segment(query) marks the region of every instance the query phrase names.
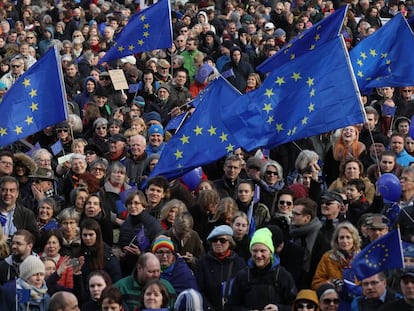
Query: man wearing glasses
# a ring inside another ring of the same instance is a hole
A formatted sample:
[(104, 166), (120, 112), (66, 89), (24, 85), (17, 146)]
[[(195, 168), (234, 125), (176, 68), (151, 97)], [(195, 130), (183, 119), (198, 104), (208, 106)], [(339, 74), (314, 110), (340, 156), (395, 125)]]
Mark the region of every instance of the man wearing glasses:
[(13, 171), (14, 164), (13, 155), (10, 151), (4, 150), (0, 152), (0, 177), (4, 176), (8, 176), (12, 175)]
[(6, 85), (7, 89), (11, 89), (10, 88), (19, 77), (24, 73), (25, 67), (24, 59), (20, 56), (16, 56), (11, 60), (10, 65), (11, 68), (10, 72), (6, 74), (2, 77), (0, 81), (4, 82)]

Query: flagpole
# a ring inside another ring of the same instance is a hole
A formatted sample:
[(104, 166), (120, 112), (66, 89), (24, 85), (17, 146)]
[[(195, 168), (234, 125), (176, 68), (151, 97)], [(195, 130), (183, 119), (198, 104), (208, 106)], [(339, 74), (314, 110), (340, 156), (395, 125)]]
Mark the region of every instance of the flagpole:
[(61, 87), (62, 91), (63, 90), (62, 95), (62, 99), (64, 104), (65, 120), (69, 119), (68, 118), (68, 110), (67, 99), (63, 94), (67, 94), (66, 91), (64, 80), (63, 72), (61, 64), (59, 58), (59, 56), (56, 45), (53, 46), (56, 61), (57, 63), (57, 65), (59, 80)]

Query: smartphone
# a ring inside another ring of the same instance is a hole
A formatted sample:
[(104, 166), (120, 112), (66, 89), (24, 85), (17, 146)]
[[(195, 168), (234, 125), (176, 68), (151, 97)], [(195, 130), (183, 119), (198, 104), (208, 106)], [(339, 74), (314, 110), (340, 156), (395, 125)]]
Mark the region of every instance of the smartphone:
[(77, 258), (73, 258), (69, 260), (69, 264), (73, 267), (81, 265), (80, 264), (80, 260)]

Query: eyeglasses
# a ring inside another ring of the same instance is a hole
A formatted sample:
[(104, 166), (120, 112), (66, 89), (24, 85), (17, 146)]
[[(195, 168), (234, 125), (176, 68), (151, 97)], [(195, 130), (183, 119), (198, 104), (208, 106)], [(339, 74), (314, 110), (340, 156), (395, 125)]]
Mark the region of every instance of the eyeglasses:
[(67, 132), (70, 130), (66, 129), (57, 129), (56, 131), (59, 133), (63, 132)]
[(291, 206), (293, 205), (293, 202), (289, 201), (280, 200), (279, 203), (280, 205), (284, 205)]
[(27, 39), (34, 39), (34, 37), (32, 36), (28, 37), (30, 36), (26, 36)]
[(5, 160), (1, 161), (0, 160), (0, 164), (7, 166), (13, 166), (13, 162), (3, 161)]
[(303, 308), (310, 309), (314, 309), (316, 305), (314, 303), (310, 302), (311, 303), (297, 303), (296, 306), (297, 309), (305, 309)]
[(327, 298), (322, 300), (323, 304), (329, 305), (333, 303), (334, 304), (336, 305), (339, 304), (339, 299), (329, 299)]
[(96, 167), (92, 170), (99, 172), (100, 170), (100, 172), (104, 172), (107, 171), (103, 168)]
[(278, 176), (278, 172), (274, 171), (265, 171), (265, 174), (268, 175), (273, 175)]
[(22, 66), (20, 65), (11, 65), (12, 68), (19, 68)]
[(402, 176), (401, 178), (400, 176), (400, 181), (409, 182), (414, 182), (414, 181), (408, 178), (409, 177)]
[(99, 79), (102, 81), (106, 80), (107, 81), (111, 80), (110, 79), (110, 77), (100, 77)]
[(166, 255), (168, 256), (172, 255), (172, 251), (164, 251), (158, 250), (160, 251), (156, 251), (155, 254), (162, 256)]
[(219, 243), (223, 244), (225, 243), (229, 241), (225, 238), (212, 238), (209, 240), (213, 243), (221, 242)]
[(376, 286), (382, 282), (383, 281), (373, 281), (369, 282), (362, 282), (361, 285), (363, 287), (368, 287), (370, 284), (372, 287)]
[(412, 90), (402, 90), (402, 92), (410, 92), (411, 94)]
[(108, 128), (106, 127), (97, 127), (96, 130), (105, 130)]

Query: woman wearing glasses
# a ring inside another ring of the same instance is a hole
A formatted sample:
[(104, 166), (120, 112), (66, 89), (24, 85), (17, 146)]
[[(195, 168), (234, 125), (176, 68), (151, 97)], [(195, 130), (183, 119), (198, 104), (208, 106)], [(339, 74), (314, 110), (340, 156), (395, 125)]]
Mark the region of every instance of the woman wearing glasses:
[(307, 289), (304, 289), (299, 291), (294, 302), (293, 307), (293, 311), (303, 311), (308, 310), (315, 311), (319, 311), (319, 303), (317, 295), (315, 291)]
[(330, 283), (327, 283), (322, 285), (317, 289), (317, 293), (319, 300), (319, 306), (321, 311), (337, 311), (339, 306), (339, 295), (334, 285)]
[(217, 227), (208, 235), (207, 240), (210, 247), (210, 251), (199, 259), (195, 268), (195, 276), (201, 293), (203, 297), (205, 310), (210, 309), (218, 311), (223, 309), (229, 295), (231, 283), (236, 274), (245, 267), (245, 261), (232, 250), (235, 246), (235, 242), (233, 238), (233, 231), (231, 227), (227, 225), (222, 225)]
[(277, 162), (273, 160), (268, 160), (262, 167), (260, 171), (260, 178), (259, 182), (260, 188), (260, 201), (267, 206), (272, 206), (275, 198), (278, 191), (284, 187), (283, 174), (283, 170), (281, 165)]

